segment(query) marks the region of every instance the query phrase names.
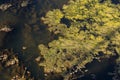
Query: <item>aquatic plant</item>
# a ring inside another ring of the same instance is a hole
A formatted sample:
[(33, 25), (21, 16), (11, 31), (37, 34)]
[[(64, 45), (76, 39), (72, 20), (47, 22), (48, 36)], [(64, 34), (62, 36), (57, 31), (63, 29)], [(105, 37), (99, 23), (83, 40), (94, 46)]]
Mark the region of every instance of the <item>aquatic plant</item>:
[[(62, 10), (56, 9), (48, 12), (45, 17), (42, 18), (43, 22), (48, 25), (48, 30), (53, 33), (56, 34), (58, 34), (58, 39), (52, 41), (46, 46), (42, 44), (39, 45), (40, 53), (44, 57), (45, 61), (42, 63), (40, 63), (40, 66), (44, 66), (45, 67), (45, 71), (46, 73), (53, 72), (57, 72), (62, 73), (66, 80), (68, 80), (69, 77), (66, 79), (67, 76), (71, 74), (77, 73), (77, 72), (81, 71), (81, 68), (84, 68), (86, 64), (92, 62), (94, 58), (95, 59), (102, 60), (103, 57), (109, 58), (111, 56), (118, 54), (119, 49), (118, 49), (120, 46), (119, 41), (120, 31), (120, 22), (119, 24), (120, 18), (119, 9), (120, 5), (116, 5), (112, 4), (110, 0), (105, 1), (102, 3), (101, 4), (99, 0), (70, 0), (68, 4), (64, 5)], [(68, 20), (70, 23), (70, 25), (67, 25), (64, 20), (64, 19)], [(74, 66), (77, 68), (72, 71), (73, 67)], [(64, 73), (68, 73), (68, 75), (67, 75)], [(116, 52), (117, 50), (117, 54)]]

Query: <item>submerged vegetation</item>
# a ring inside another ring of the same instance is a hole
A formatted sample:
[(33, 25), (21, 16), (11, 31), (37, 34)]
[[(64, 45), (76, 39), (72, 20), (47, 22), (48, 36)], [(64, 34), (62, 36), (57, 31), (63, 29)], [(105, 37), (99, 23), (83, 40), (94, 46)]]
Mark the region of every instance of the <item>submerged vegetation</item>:
[[(19, 0), (16, 2), (9, 0), (7, 3), (0, 2), (1, 6), (0, 17), (0, 46), (1, 50), (0, 55), (0, 76), (0, 80), (57, 80), (81, 80), (87, 75), (91, 75), (93, 79), (88, 79), (91, 80), (96, 79), (94, 70), (89, 71), (89, 66), (86, 65), (91, 64), (93, 68), (96, 68), (96, 72), (100, 73), (99, 69), (93, 65), (94, 61), (98, 61), (98, 66), (104, 66), (99, 63), (105, 62), (103, 61), (110, 60), (107, 62), (113, 62), (114, 67), (114, 71), (108, 73), (112, 76), (110, 80), (115, 80), (120, 79), (119, 74), (120, 76), (120, 4), (113, 3), (113, 0), (67, 0), (63, 1), (57, 0), (50, 0), (52, 1), (47, 0), (43, 1), (44, 0)], [(2, 10), (3, 4), (9, 4), (5, 10)], [(110, 61), (112, 57), (116, 61)], [(87, 78), (82, 80), (88, 80)]]
[[(119, 54), (120, 46), (120, 42), (119, 38), (120, 34), (119, 29), (120, 31), (120, 22), (119, 24), (120, 19), (119, 8), (120, 10), (119, 5), (115, 5), (110, 2), (110, 0), (105, 1), (102, 3), (99, 2), (99, 0), (70, 0), (68, 4), (64, 5), (62, 10), (56, 9), (53, 10), (48, 12), (45, 17), (42, 18), (43, 22), (48, 25), (48, 30), (53, 33), (58, 35), (56, 40), (51, 41), (48, 45), (49, 46), (45, 46), (41, 44), (39, 45), (40, 53), (44, 56), (45, 60), (42, 64), (41, 62), (40, 65), (43, 65), (45, 68), (45, 72), (59, 72), (63, 73), (67, 71), (70, 74), (74, 74), (81, 70), (80, 69), (85, 67), (86, 64), (92, 62), (94, 58), (95, 59), (102, 60), (103, 57), (106, 58), (104, 57), (108, 58), (117, 54)], [(70, 26), (65, 23), (64, 22), (65, 19), (69, 21), (70, 22)], [(69, 70), (73, 68), (73, 66), (76, 66), (76, 70), (75, 68), (74, 71)], [(63, 21), (60, 20), (64, 19), (63, 20)], [(65, 77), (67, 76), (65, 75), (64, 75)]]
[(21, 60), (20, 62), (17, 55), (19, 54), (15, 54), (12, 50), (6, 50), (8, 49), (1, 51), (0, 54), (0, 76), (1, 74), (0, 79), (3, 80), (35, 80), (31, 78), (30, 74), (31, 74), (27, 69), (21, 62)]

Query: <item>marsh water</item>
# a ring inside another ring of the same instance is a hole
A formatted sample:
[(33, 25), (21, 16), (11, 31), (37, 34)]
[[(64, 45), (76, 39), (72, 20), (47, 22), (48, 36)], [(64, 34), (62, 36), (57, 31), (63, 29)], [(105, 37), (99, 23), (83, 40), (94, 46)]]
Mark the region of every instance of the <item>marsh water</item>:
[[(10, 28), (12, 28), (12, 31), (8, 32), (1, 31), (0, 34), (0, 49), (11, 49), (16, 53), (14, 54), (18, 54), (20, 60), (26, 67), (27, 65), (28, 70), (31, 71), (33, 77), (34, 75), (35, 79), (36, 80), (40, 80), (42, 77), (42, 80), (44, 80), (44, 71), (43, 67), (39, 67), (39, 65), (34, 61), (36, 57), (40, 56), (38, 48), (39, 43), (46, 44), (53, 39), (50, 38), (50, 32), (46, 30), (46, 26), (42, 23), (40, 22), (40, 18), (45, 15), (45, 13), (49, 10), (51, 10), (55, 8), (61, 8), (63, 4), (67, 2), (67, 0), (60, 1), (52, 0), (51, 1), (47, 0), (25, 0), (30, 2), (28, 3), (30, 4), (26, 4), (26, 6), (20, 7), (21, 3), (21, 1), (25, 1), (23, 0), (2, 0), (0, 1), (1, 5), (4, 4), (9, 4), (7, 3), (14, 4), (6, 10), (4, 11), (0, 10), (0, 24), (7, 25), (9, 25)], [(0, 72), (0, 74), (3, 74), (3, 72)], [(24, 49), (25, 48), (27, 49)], [(6, 76), (7, 78), (7, 75)]]
[[(40, 56), (38, 48), (38, 45), (42, 43), (43, 44), (48, 45), (46, 44), (54, 39), (50, 36), (53, 35), (46, 29), (46, 25), (43, 24), (40, 20), (40, 19), (43, 15), (44, 17), (46, 12), (53, 9), (57, 9), (57, 8), (61, 9), (63, 4), (66, 4), (68, 0), (31, 0), (29, 4), (26, 4), (28, 5), (24, 7), (20, 7), (20, 0), (17, 1), (13, 0), (1, 0), (0, 3), (0, 4), (9, 3), (10, 3), (14, 5), (8, 8), (8, 9), (4, 11), (0, 10), (0, 24), (6, 25), (10, 25), (8, 26), (13, 30), (9, 32), (0, 32), (0, 49), (13, 49), (14, 52), (19, 55), (19, 59), (23, 62), (26, 67), (27, 65), (28, 70), (31, 71), (32, 75), (35, 76), (35, 80), (40, 80), (42, 76), (42, 80), (44, 80), (44, 67), (39, 67), (37, 63), (34, 61), (36, 57)], [(86, 76), (82, 78), (79, 79), (79, 78), (76, 80), (93, 80), (90, 75), (91, 74), (96, 74), (96, 80), (112, 80), (107, 74), (108, 72), (112, 72), (114, 70), (114, 66), (115, 62), (114, 61), (115, 59), (113, 58), (113, 62), (108, 62), (111, 60), (107, 59), (103, 60), (104, 61), (100, 63), (100, 62), (95, 61), (85, 66), (91, 71), (87, 73), (86, 72)], [(99, 63), (102, 66), (98, 66)], [(0, 73), (2, 73), (1, 71)]]

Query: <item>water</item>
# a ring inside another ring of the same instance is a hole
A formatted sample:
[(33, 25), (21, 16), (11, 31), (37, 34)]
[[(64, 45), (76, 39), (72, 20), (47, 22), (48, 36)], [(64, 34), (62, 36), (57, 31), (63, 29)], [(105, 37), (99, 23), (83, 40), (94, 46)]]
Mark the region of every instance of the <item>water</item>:
[[(40, 79), (44, 80), (44, 68), (43, 66), (39, 66), (38, 63), (35, 62), (35, 58), (39, 56), (40, 56), (38, 48), (38, 45), (41, 43), (46, 45), (51, 41), (52, 41), (51, 33), (47, 30), (45, 25), (44, 24), (40, 22), (40, 17), (44, 16), (47, 11), (50, 10), (63, 7), (61, 6), (69, 0), (35, 0), (31, 1), (31, 3), (24, 7), (19, 7), (19, 0), (17, 2), (14, 0), (1, 0), (0, 3), (1, 4), (6, 2), (15, 3), (15, 5), (11, 7), (6, 11), (2, 12), (1, 10), (0, 13), (0, 24), (10, 25), (13, 29), (12, 31), (7, 33), (3, 32), (0, 32), (0, 49), (11, 49), (11, 47), (14, 51), (14, 52), (18, 54), (19, 58), (22, 62), (25, 65), (35, 78), (35, 80), (40, 80)], [(85, 66), (89, 69), (89, 71), (85, 77), (79, 79), (79, 78), (76, 80), (92, 80), (90, 74), (96, 74), (96, 80), (111, 80), (109, 76), (107, 76), (107, 72), (112, 71), (113, 71), (114, 63), (109, 63), (109, 60), (102, 60), (104, 61), (100, 63), (96, 61), (95, 61), (92, 63)], [(101, 65), (103, 67), (101, 67), (97, 65)], [(96, 70), (97, 68), (97, 72)], [(104, 78), (105, 77), (107, 78)]]
[[(31, 1), (31, 3), (25, 6), (19, 7), (19, 0), (17, 2), (13, 0), (6, 0), (0, 2), (1, 3), (15, 3), (14, 5), (4, 12), (0, 11), (0, 23), (6, 25), (10, 25), (13, 29), (12, 31), (5, 33), (7, 32), (0, 32), (0, 48), (3, 49), (10, 49), (12, 48), (17, 55), (18, 53), (19, 58), (22, 62), (32, 74), (35, 78), (35, 80), (40, 80), (40, 79), (44, 80), (44, 67), (40, 66), (35, 62), (35, 58), (39, 56), (40, 56), (38, 48), (38, 46), (40, 43), (47, 44), (50, 40), (51, 42), (50, 33), (50, 32), (46, 30), (46, 26), (41, 23), (40, 22), (40, 17), (44, 15), (47, 11), (52, 9), (54, 8), (58, 8), (62, 7), (63, 2), (64, 3), (66, 3), (67, 0), (64, 0), (62, 3), (60, 0), (61, 4), (57, 5), (60, 2), (54, 0), (50, 2), (49, 0), (35, 0)], [(23, 49), (23, 47), (26, 47), (26, 49)]]
[(104, 59), (100, 61), (102, 62), (100, 62), (96, 60), (92, 60), (94, 61), (86, 65), (87, 70), (88, 68), (88, 73), (85, 74), (87, 75), (79, 80), (112, 80), (112, 77), (114, 77), (107, 74), (110, 72), (114, 72), (115, 60), (116, 57), (112, 57), (109, 59)]

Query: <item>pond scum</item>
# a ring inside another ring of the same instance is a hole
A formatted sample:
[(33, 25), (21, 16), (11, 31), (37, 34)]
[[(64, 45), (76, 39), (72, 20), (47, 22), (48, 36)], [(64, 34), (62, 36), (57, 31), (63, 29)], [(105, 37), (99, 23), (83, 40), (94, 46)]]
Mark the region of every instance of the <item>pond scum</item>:
[[(120, 80), (120, 1), (116, 0), (116, 2), (113, 0), (1, 0), (0, 3), (0, 80)], [(101, 74), (105, 74), (102, 77)]]

